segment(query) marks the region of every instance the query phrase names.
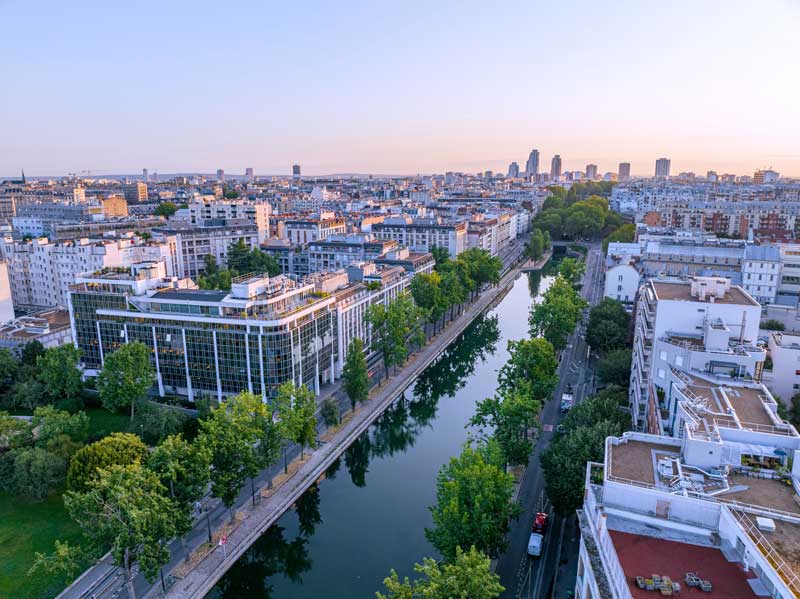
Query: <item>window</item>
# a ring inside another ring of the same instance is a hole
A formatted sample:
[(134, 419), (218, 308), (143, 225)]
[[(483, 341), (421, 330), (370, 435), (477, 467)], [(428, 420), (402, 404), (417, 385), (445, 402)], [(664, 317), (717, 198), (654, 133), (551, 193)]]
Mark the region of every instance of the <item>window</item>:
[(658, 378), (663, 379), (665, 378), (665, 370), (663, 369), (658, 369)]
[(619, 275), (618, 278), (619, 281), (622, 281), (623, 279), (623, 275)]
[(681, 356), (676, 356), (675, 359), (675, 365), (680, 367), (681, 366), (683, 365), (683, 357)]
[(661, 351), (659, 355), (659, 357), (662, 361), (666, 361), (667, 359), (667, 352), (665, 351)]

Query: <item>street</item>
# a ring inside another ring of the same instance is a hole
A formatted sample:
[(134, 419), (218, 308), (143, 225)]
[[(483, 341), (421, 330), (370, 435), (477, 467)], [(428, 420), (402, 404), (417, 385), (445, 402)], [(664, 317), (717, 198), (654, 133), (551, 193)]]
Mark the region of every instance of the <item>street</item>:
[[(546, 498), (544, 479), (540, 466), (540, 456), (549, 445), (563, 416), (560, 412), (560, 399), (568, 385), (572, 386), (575, 401), (579, 402), (594, 391), (593, 375), (589, 365), (588, 346), (581, 335), (582, 325), (578, 324), (578, 330), (571, 335), (567, 347), (564, 351), (557, 372), (559, 381), (552, 398), (543, 408), (540, 420), (542, 428), (528, 465), (521, 479), (518, 501), (523, 511), (509, 534), (507, 551), (498, 560), (497, 571), (501, 583), (506, 589), (502, 597), (510, 599), (564, 598), (574, 586), (579, 540), (575, 515), (563, 519), (555, 513)], [(604, 274), (602, 250), (599, 244), (592, 244), (586, 258), (586, 267), (581, 294), (592, 306), (602, 299)], [(527, 555), (527, 545), (533, 520), (537, 511), (549, 512), (549, 528), (545, 536), (541, 556), (533, 558)], [(565, 571), (556, 576), (560, 562), (567, 560)]]

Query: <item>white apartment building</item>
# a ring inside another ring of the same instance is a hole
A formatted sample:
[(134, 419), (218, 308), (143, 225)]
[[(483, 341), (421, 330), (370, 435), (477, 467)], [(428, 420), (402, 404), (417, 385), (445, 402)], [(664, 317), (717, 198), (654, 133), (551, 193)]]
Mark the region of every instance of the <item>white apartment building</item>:
[(382, 223), (376, 223), (372, 225), (372, 232), (380, 239), (393, 240), (415, 252), (430, 252), (433, 247), (442, 247), (447, 248), (451, 258), (455, 258), (459, 254), (467, 249), (467, 232), (468, 226), (466, 222), (443, 224), (440, 219), (419, 219), (415, 220), (408, 216), (401, 217), (386, 217)]
[(748, 244), (745, 248), (744, 256), (742, 262), (742, 287), (758, 302), (763, 305), (775, 303), (781, 278), (781, 254), (777, 247), (770, 245), (758, 245)]
[(71, 241), (51, 242), (46, 238), (39, 238), (27, 241), (17, 241), (8, 236), (0, 239), (0, 254), (7, 263), (14, 305), (39, 306), (43, 307), (66, 306), (69, 286), (74, 284), (77, 274), (116, 267), (126, 267), (149, 257), (165, 257), (168, 265), (175, 265), (173, 250), (169, 243), (145, 243), (134, 237), (116, 240), (79, 239)]
[(794, 244), (782, 243), (777, 245), (780, 252), (780, 281), (778, 289), (778, 302), (784, 304), (797, 305), (800, 298), (800, 244)]
[[(760, 597), (791, 599), (800, 596), (800, 559), (796, 550), (800, 543), (800, 439), (791, 425), (761, 433), (757, 444), (715, 437), (714, 432), (689, 434), (679, 438), (632, 433), (606, 439), (604, 463), (588, 463), (583, 508), (578, 511), (581, 537), (576, 585), (577, 599), (641, 599), (664, 594), (645, 589), (655, 587), (653, 575), (659, 575), (662, 585), (678, 583), (680, 596), (698, 596), (723, 599), (742, 599)], [(753, 441), (758, 433), (749, 430), (743, 438)], [(731, 428), (728, 433), (733, 437), (737, 429)]]
[(6, 263), (0, 261), (0, 324), (13, 320), (15, 316), (8, 268)]
[(609, 255), (606, 261), (606, 270), (604, 286), (604, 297), (617, 300), (628, 306), (632, 306), (639, 288), (641, 278), (634, 258), (628, 255), (615, 256)]
[(794, 395), (800, 392), (800, 335), (781, 332), (772, 332), (769, 337), (768, 346), (769, 356), (772, 362), (772, 371), (765, 371), (764, 380), (774, 395), (778, 396), (787, 406)]
[(190, 203), (188, 207), (190, 221), (193, 225), (220, 224), (229, 220), (243, 220), (255, 225), (258, 229), (259, 243), (263, 243), (269, 236), (269, 221), (272, 210), (270, 204), (266, 202), (257, 203), (240, 200), (219, 200), (210, 195), (197, 201)]
[(761, 307), (748, 293), (738, 286), (731, 286), (729, 278), (693, 277), (690, 281), (667, 280), (648, 280), (640, 289), (635, 318), (633, 353), (629, 394), (633, 426), (656, 433), (659, 427), (657, 420), (664, 408), (664, 395), (669, 383), (669, 367), (690, 368), (711, 373), (723, 373), (736, 378), (758, 378), (765, 355), (764, 351), (754, 347), (758, 337)]
[(305, 244), (316, 241), (323, 240), (332, 235), (339, 234), (345, 234), (346, 230), (346, 224), (344, 219), (338, 218), (320, 218), (316, 219), (296, 219), (286, 220), (283, 224), (283, 238), (297, 244)]
[(344, 268), (355, 262), (371, 261), (398, 247), (396, 241), (376, 240), (373, 235), (368, 233), (358, 233), (346, 235), (330, 235), (324, 240), (310, 242), (307, 247), (309, 272), (326, 271), (331, 271)]

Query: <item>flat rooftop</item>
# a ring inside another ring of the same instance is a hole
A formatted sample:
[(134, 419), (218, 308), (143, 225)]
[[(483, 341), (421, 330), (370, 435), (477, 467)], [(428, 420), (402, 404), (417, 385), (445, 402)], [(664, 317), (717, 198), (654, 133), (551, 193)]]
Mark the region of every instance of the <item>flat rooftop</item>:
[[(707, 304), (711, 303), (708, 299), (701, 301), (696, 297), (692, 296), (691, 291), (691, 284), (688, 282), (681, 282), (653, 281), (652, 284), (656, 292), (658, 300), (667, 300), (686, 301)], [(751, 306), (759, 306), (759, 304), (737, 286), (731, 286), (729, 290), (721, 298), (715, 297), (714, 302), (722, 304), (733, 304)]]
[[(637, 576), (648, 578), (655, 574), (668, 577), (681, 585), (681, 596), (715, 599), (751, 599), (757, 597), (747, 580), (756, 576), (744, 571), (738, 563), (729, 562), (719, 549), (715, 548), (663, 540), (652, 537), (611, 530), (610, 534), (634, 599), (651, 599), (662, 596), (657, 592), (639, 589), (635, 581)], [(693, 572), (703, 580), (708, 580), (712, 585), (712, 592), (703, 592), (697, 589), (688, 588), (684, 582), (686, 572)]]
[(630, 440), (626, 443), (611, 446), (610, 472), (608, 476), (654, 485), (656, 484), (656, 465), (659, 459), (667, 456), (674, 457), (680, 455), (680, 447), (640, 441)]
[(155, 299), (186, 301), (193, 301), (207, 303), (217, 303), (221, 301), (231, 293), (229, 291), (207, 290), (164, 290), (156, 292), (152, 297)]
[[(793, 488), (778, 480), (752, 477), (742, 474), (729, 474), (728, 483), (734, 491), (721, 494), (716, 497), (719, 501), (735, 501), (775, 509), (800, 515), (800, 497), (794, 492)], [(797, 538), (798, 549), (800, 553), (800, 533)]]

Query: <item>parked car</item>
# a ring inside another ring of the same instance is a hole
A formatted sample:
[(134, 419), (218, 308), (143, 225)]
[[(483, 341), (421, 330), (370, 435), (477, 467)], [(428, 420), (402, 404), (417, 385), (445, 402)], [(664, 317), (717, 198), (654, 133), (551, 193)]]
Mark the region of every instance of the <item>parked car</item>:
[(530, 556), (537, 557), (541, 555), (543, 543), (543, 535), (535, 532), (530, 535), (527, 548), (527, 552)]
[(538, 512), (535, 517), (533, 522), (532, 531), (544, 535), (546, 531), (548, 523), (548, 514), (543, 512)]
[(560, 411), (563, 413), (569, 411), (573, 407), (574, 401), (573, 395), (570, 393), (563, 393), (561, 398)]

